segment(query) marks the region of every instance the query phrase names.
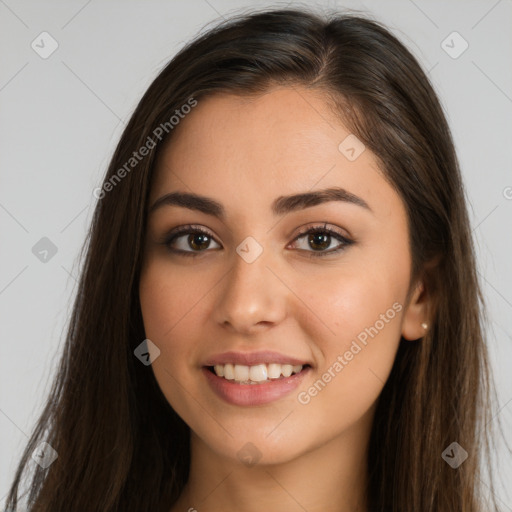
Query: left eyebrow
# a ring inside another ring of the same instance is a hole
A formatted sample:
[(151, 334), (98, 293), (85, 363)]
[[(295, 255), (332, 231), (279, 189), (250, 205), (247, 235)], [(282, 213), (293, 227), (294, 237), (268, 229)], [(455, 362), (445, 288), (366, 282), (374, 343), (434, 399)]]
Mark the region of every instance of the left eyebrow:
[[(370, 211), (372, 211), (368, 204), (361, 198), (339, 187), (334, 187), (325, 189), (284, 196), (280, 196), (272, 203), (272, 211), (274, 215), (284, 215), (291, 212), (315, 206), (326, 202), (337, 201), (354, 204)], [(199, 211), (206, 214), (214, 216), (220, 219), (225, 219), (225, 210), (222, 204), (211, 198), (193, 193), (177, 192), (172, 192), (162, 196), (154, 202), (148, 211), (151, 213), (165, 205), (173, 205)]]
[(283, 215), (290, 212), (318, 205), (324, 203), (334, 201), (339, 201), (354, 204), (370, 211), (372, 211), (368, 204), (361, 198), (340, 187), (334, 187), (321, 190), (296, 194), (287, 196), (281, 196), (274, 201), (272, 208), (274, 215)]

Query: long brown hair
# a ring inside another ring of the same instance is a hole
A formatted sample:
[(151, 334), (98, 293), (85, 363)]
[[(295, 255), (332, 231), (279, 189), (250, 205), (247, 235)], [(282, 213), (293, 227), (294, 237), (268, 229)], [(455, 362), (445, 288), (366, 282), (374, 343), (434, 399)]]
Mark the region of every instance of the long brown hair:
[[(90, 511), (167, 511), (176, 500), (189, 476), (189, 429), (164, 398), (150, 369), (135, 358), (134, 349), (145, 339), (138, 294), (148, 195), (156, 156), (180, 125), (169, 120), (187, 114), (183, 106), (218, 92), (259, 95), (274, 85), (301, 85), (321, 91), (343, 121), (378, 158), (384, 175), (402, 198), (407, 211), (413, 264), (411, 279), (424, 273), (434, 305), (428, 334), (421, 341), (401, 341), (392, 372), (379, 398), (368, 454), (370, 511), (473, 512), (484, 510), (481, 492), (481, 463), (490, 451), (490, 402), (492, 385), (483, 335), (483, 303), (478, 280), (462, 181), (449, 127), (432, 86), (415, 58), (384, 26), (362, 15), (317, 14), (307, 9), (278, 9), (235, 16), (198, 36), (171, 60), (146, 91), (125, 129), (107, 171), (84, 249), (85, 259), (60, 365), (48, 401), (24, 452), (7, 499), (7, 507), (16, 508), (25, 471), (32, 470), (25, 493), (30, 510), (47, 512)], [(45, 470), (31, 462), (31, 454), (41, 441), (49, 442), (59, 457)], [(454, 441), (468, 453), (468, 459), (455, 470), (446, 463), (441, 454)], [(134, 162), (132, 155), (144, 146), (150, 147), (148, 154)]]

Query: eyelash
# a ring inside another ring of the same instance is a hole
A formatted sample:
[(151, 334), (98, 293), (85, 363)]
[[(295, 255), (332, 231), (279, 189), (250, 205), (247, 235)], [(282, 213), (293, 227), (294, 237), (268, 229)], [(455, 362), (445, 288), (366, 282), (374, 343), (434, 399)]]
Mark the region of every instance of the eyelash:
[[(309, 251), (303, 250), (303, 252), (309, 253), (307, 257), (317, 258), (338, 253), (355, 243), (355, 241), (344, 236), (335, 230), (326, 228), (327, 222), (322, 226), (317, 226), (306, 228), (297, 235), (293, 241), (294, 242), (306, 235), (321, 233), (332, 237), (342, 243), (337, 249), (326, 251)], [(176, 239), (185, 234), (202, 234), (214, 240), (216, 239), (207, 231), (200, 227), (196, 227), (192, 225), (184, 225), (170, 232), (160, 243), (168, 248), (172, 253), (189, 257), (196, 257), (208, 250), (198, 251), (187, 251), (172, 249), (170, 246)]]

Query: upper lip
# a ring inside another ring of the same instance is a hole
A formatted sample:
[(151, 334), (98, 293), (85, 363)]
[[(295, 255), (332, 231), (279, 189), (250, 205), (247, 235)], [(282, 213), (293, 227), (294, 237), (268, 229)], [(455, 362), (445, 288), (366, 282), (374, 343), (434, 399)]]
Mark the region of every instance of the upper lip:
[(309, 362), (290, 356), (271, 351), (262, 351), (246, 353), (230, 351), (215, 355), (209, 358), (204, 364), (204, 366), (224, 365), (229, 363), (250, 366), (261, 364), (269, 364), (274, 363), (281, 364), (300, 365), (304, 366), (310, 364)]

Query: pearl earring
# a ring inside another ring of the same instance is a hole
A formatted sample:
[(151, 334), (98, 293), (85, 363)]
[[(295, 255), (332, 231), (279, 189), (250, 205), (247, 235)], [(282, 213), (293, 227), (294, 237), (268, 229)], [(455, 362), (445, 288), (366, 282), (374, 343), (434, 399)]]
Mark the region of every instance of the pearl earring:
[(428, 324), (425, 322), (424, 321), (421, 325), (421, 326), (425, 331), (428, 327)]

